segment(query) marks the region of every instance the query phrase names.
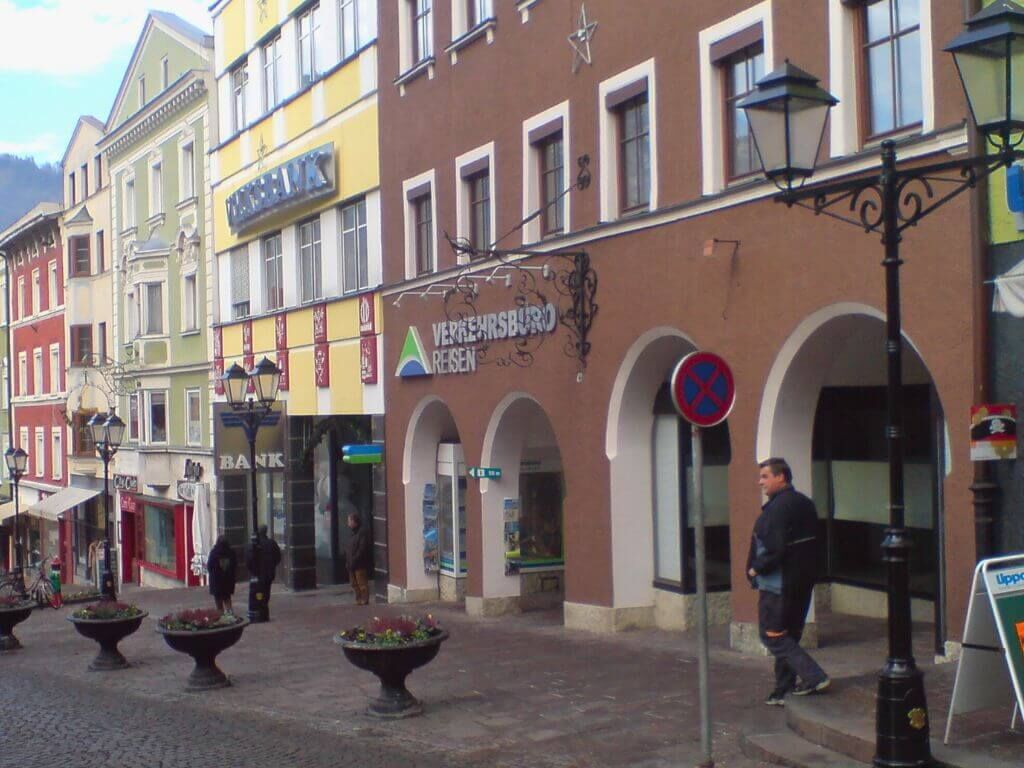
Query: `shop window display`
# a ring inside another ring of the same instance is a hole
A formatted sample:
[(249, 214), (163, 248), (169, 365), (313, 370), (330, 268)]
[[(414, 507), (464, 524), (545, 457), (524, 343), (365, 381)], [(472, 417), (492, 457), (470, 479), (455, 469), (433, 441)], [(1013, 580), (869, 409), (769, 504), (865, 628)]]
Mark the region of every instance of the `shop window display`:
[(520, 554), (523, 565), (544, 563), (554, 565), (563, 564), (562, 514), (563, 484), (561, 472), (525, 472), (521, 470), (520, 479)]
[(173, 509), (150, 504), (146, 504), (144, 508), (145, 544), (145, 562), (174, 573), (176, 567), (176, 541)]

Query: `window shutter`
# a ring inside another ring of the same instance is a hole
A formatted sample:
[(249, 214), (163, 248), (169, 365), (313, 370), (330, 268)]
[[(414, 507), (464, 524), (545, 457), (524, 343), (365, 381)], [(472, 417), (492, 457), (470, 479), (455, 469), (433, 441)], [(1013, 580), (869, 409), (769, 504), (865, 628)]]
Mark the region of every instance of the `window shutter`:
[(249, 262), (247, 248), (242, 247), (231, 252), (231, 271), (232, 303), (238, 303), (249, 301)]
[(716, 64), (738, 52), (763, 40), (763, 31), (762, 22), (758, 23), (714, 43), (710, 47), (711, 64)]

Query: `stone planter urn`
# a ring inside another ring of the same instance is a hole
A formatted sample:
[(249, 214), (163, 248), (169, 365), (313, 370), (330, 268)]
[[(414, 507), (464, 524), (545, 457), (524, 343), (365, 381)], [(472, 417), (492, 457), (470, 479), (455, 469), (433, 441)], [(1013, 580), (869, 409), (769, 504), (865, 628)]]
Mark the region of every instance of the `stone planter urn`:
[(364, 643), (347, 639), (337, 634), (334, 641), (341, 646), (348, 661), (359, 668), (374, 673), (380, 682), (379, 696), (370, 700), (367, 710), (368, 715), (384, 719), (398, 719), (422, 714), (422, 704), (406, 689), (405, 680), (412, 671), (427, 664), (437, 656), (441, 645), (450, 636), (446, 630), (432, 637), (405, 645), (385, 646)]
[(21, 644), (13, 633), (14, 627), (28, 618), (34, 609), (34, 604), (30, 601), (8, 605), (0, 605), (0, 653), (10, 652), (22, 648)]
[(198, 692), (231, 686), (229, 679), (216, 664), (216, 658), (221, 652), (234, 645), (241, 637), (244, 629), (250, 622), (246, 619), (239, 618), (236, 624), (202, 629), (168, 629), (158, 625), (157, 630), (171, 649), (188, 655), (194, 660), (194, 667), (185, 686), (185, 691)]
[(143, 620), (148, 616), (148, 612), (142, 611), (133, 616), (110, 618), (77, 618), (73, 615), (66, 617), (72, 623), (79, 634), (98, 643), (100, 647), (96, 657), (89, 663), (89, 669), (95, 671), (109, 671), (123, 669), (130, 665), (118, 648), (119, 642), (139, 629)]

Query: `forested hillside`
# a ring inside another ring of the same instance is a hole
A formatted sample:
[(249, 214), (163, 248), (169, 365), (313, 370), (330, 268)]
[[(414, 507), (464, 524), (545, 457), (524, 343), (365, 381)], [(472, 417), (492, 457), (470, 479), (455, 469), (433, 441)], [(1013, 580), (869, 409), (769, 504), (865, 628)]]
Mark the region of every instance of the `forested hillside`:
[(62, 202), (62, 186), (60, 168), (54, 164), (37, 165), (33, 159), (4, 154), (0, 154), (0, 231), (5, 229), (38, 203), (44, 201)]

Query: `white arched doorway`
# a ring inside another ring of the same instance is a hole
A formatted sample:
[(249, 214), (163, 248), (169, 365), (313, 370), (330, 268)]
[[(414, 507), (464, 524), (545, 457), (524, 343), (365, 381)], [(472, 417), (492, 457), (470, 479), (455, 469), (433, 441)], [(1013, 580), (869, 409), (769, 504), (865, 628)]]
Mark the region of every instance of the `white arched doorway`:
[[(758, 424), (757, 460), (775, 456), (785, 458), (792, 467), (795, 486), (814, 498), (822, 524), (822, 578), (832, 586), (823, 591), (834, 611), (879, 616), (885, 615), (885, 572), (880, 545), (888, 519), (885, 323), (883, 313), (865, 304), (845, 303), (825, 307), (803, 320), (786, 340), (773, 365), (764, 390)], [(929, 621), (942, 604), (942, 480), (949, 470), (944, 415), (930, 372), (911, 342), (906, 337), (903, 350), (906, 522), (914, 547), (911, 565), (915, 618)]]
[(508, 394), (495, 408), (485, 434), (481, 456), (484, 465), (503, 468), (500, 480), (480, 480), (483, 547), (482, 558), (482, 598), (467, 598), (467, 610), (478, 614), (494, 615), (511, 611), (558, 607), (564, 599), (564, 537), (563, 511), (567, 501), (560, 449), (548, 416), (538, 402), (528, 394), (516, 392)]

